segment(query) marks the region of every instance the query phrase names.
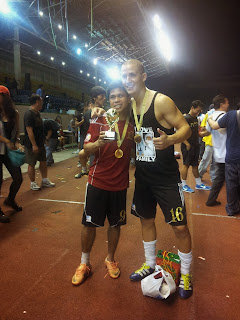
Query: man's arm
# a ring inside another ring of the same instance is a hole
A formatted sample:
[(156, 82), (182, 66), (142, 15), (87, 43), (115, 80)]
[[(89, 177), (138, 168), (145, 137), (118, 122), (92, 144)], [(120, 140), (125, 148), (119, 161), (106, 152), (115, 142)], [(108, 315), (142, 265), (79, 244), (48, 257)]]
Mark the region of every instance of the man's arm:
[(48, 144), (50, 138), (51, 138), (53, 131), (52, 130), (48, 130), (47, 133), (46, 140)]
[(177, 132), (172, 135), (168, 135), (164, 132), (159, 129), (158, 130), (160, 137), (154, 138), (154, 142), (156, 149), (161, 150), (167, 148), (168, 146), (183, 142), (187, 140), (191, 135), (191, 129), (187, 122), (173, 101), (169, 97), (165, 96), (158, 96), (155, 101), (156, 117), (158, 121), (164, 119), (172, 128), (176, 128)]
[(75, 123), (75, 127), (81, 127), (84, 122), (84, 119), (82, 119), (79, 123), (76, 119)]
[(38, 147), (36, 143), (35, 137), (33, 132), (33, 128), (31, 127), (26, 127), (26, 130), (28, 134), (29, 139), (32, 144), (32, 146), (33, 152), (37, 153), (39, 151), (38, 148)]
[(220, 127), (217, 121), (214, 121), (210, 116), (208, 119), (208, 122), (211, 128), (215, 130), (219, 129)]

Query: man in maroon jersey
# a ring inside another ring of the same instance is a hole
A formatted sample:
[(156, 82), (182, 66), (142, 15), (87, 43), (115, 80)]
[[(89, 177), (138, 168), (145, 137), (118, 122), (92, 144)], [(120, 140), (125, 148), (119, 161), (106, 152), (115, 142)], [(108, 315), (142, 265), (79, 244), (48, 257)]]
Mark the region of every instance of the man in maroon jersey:
[[(100, 227), (104, 226), (104, 222), (107, 216), (109, 222), (108, 235), (108, 254), (105, 261), (109, 276), (113, 278), (118, 278), (120, 274), (120, 270), (114, 256), (118, 244), (120, 233), (120, 226), (126, 224), (126, 199), (127, 189), (129, 185), (129, 166), (134, 133), (133, 125), (129, 123), (130, 111), (130, 97), (124, 88), (121, 82), (110, 85), (109, 90), (108, 89), (110, 105), (114, 110), (111, 110), (113, 117), (116, 109), (119, 116), (119, 121), (114, 124), (109, 117), (102, 117), (92, 120), (85, 140), (84, 149), (87, 155), (95, 153), (95, 159), (93, 164), (90, 169), (86, 194), (86, 199), (82, 222), (84, 226), (82, 230), (82, 252), (81, 263), (78, 267), (72, 279), (72, 284), (77, 285), (81, 284), (91, 273), (90, 257), (90, 253), (96, 234), (96, 227)], [(111, 124), (116, 134), (116, 139), (112, 140), (105, 139), (109, 136), (105, 132), (110, 130)]]

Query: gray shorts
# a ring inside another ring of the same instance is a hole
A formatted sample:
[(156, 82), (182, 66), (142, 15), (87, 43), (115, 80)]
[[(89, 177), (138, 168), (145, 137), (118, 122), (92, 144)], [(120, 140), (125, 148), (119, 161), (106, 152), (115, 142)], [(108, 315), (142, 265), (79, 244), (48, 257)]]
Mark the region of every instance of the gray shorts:
[(32, 150), (25, 147), (26, 161), (29, 165), (34, 166), (36, 165), (37, 161), (46, 161), (46, 151), (44, 146), (40, 147), (39, 146), (39, 151), (38, 153), (34, 153)]

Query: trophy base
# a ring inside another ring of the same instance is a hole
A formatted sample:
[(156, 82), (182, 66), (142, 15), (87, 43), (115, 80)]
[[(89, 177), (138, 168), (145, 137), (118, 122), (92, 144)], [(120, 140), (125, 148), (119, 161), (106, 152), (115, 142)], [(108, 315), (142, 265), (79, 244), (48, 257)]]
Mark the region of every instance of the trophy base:
[(104, 140), (108, 140), (112, 141), (116, 140), (116, 132), (114, 131), (105, 131), (105, 136)]

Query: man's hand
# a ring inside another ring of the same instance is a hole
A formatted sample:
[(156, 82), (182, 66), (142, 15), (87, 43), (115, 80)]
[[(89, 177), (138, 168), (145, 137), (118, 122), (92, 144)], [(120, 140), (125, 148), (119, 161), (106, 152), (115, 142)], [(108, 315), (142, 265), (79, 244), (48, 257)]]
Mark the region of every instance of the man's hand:
[(100, 148), (106, 144), (106, 143), (111, 141), (103, 139), (107, 136), (105, 136), (105, 131), (101, 131), (99, 137), (97, 141), (98, 145), (99, 149)]
[(34, 153), (38, 153), (39, 151), (39, 149), (37, 145), (33, 145), (35, 146), (32, 146), (32, 149)]
[(16, 142), (15, 145), (15, 147), (16, 149), (21, 151), (24, 152), (24, 149), (23, 144), (22, 146), (20, 142)]
[(96, 107), (92, 109), (91, 113), (91, 117), (92, 119), (97, 118), (103, 116), (106, 111), (102, 108)]
[(13, 143), (9, 140), (10, 141), (6, 143), (8, 149), (15, 150), (16, 149), (14, 143)]
[(163, 150), (167, 148), (167, 147), (171, 145), (171, 143), (167, 134), (163, 131), (162, 131), (158, 128), (157, 130), (160, 136), (161, 137), (155, 138), (153, 138), (153, 142), (156, 150)]

